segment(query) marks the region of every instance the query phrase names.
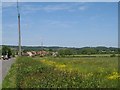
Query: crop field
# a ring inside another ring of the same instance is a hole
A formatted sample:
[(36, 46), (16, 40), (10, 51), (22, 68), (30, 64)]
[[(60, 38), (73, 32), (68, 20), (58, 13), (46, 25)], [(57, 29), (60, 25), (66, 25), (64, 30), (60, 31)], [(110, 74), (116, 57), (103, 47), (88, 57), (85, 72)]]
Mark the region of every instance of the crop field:
[(118, 85), (118, 79), (120, 76), (118, 73), (118, 57), (91, 57), (69, 58), (55, 57), (57, 58), (49, 57), (43, 57), (45, 58), (37, 57), (33, 58), (27, 57), (21, 57), (17, 59), (15, 64), (13, 64), (8, 74), (5, 78), (3, 82), (3, 88), (116, 88)]

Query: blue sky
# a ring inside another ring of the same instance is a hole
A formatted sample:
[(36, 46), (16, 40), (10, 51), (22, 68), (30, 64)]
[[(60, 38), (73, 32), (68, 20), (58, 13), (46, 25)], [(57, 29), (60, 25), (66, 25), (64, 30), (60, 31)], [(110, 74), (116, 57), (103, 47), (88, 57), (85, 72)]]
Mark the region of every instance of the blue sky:
[[(99, 46), (117, 47), (118, 45), (118, 9), (117, 2), (107, 2), (99, 3), (91, 2), (85, 3), (81, 2), (77, 3), (67, 2), (68, 3), (62, 2), (57, 2), (59, 3), (52, 2), (48, 2), (44, 3), (42, 2), (36, 3), (30, 2), (28, 3), (19, 3), (21, 16), (21, 25), (22, 41), (22, 45), (27, 45), (38, 46), (42, 43), (46, 46), (63, 46), (72, 47)], [(18, 41), (17, 16), (16, 3), (3, 3), (2, 10), (2, 28), (3, 44), (12, 45), (18, 45)]]

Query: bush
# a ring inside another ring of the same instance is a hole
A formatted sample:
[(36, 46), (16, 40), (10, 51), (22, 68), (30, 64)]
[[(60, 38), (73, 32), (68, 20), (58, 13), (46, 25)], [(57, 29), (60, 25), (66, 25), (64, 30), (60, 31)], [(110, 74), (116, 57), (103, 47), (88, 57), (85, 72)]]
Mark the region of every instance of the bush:
[(117, 57), (115, 56), (117, 55), (114, 54), (110, 55), (110, 57)]

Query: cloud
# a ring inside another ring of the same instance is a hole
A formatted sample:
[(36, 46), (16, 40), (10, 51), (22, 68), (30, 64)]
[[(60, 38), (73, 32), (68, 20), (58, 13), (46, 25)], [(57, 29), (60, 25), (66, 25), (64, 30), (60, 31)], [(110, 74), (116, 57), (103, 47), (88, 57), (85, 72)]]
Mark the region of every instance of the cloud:
[(86, 6), (80, 6), (78, 9), (83, 11), (89, 8)]
[[(1, 25), (3, 26), (3, 29), (15, 30), (18, 29), (18, 24), (16, 23), (12, 23), (10, 24), (5, 24)], [(29, 25), (25, 23), (21, 24), (21, 29), (24, 28), (24, 29), (28, 29)]]
[(48, 12), (55, 11), (68, 10), (70, 9), (70, 7), (65, 5), (66, 4), (62, 4), (58, 5), (48, 5), (44, 6), (40, 5), (39, 6), (31, 5), (24, 5), (22, 8), (22, 10), (27, 11), (44, 11)]
[(2, 2), (2, 7), (3, 9), (11, 7), (16, 7), (17, 3), (13, 2), (4, 2), (3, 4)]
[[(25, 3), (21, 2), (23, 3), (19, 3), (19, 8), (20, 10), (19, 11), (23, 14), (25, 15), (31, 13), (35, 13), (41, 11), (49, 13), (50, 12), (60, 11), (73, 12), (80, 11), (84, 11), (88, 9), (88, 5), (85, 3), (82, 2), (78, 3), (80, 2), (76, 3), (68, 3), (70, 2), (66, 3), (47, 3), (47, 2), (43, 4), (44, 3), (39, 2), (39, 4), (33, 3)], [(14, 7), (14, 9), (16, 9), (17, 3), (13, 2), (15, 3), (11, 2), (4, 2), (2, 6), (3, 11), (4, 10), (8, 10), (11, 8), (9, 7)]]
[(49, 12), (60, 11), (64, 11), (73, 12), (78, 10), (83, 11), (83, 10), (87, 10), (89, 8), (83, 3), (66, 3), (62, 4), (60, 3), (58, 4), (51, 4), (41, 5), (43, 4), (38, 5), (30, 4), (32, 5), (26, 4), (27, 5), (23, 4), (25, 5), (21, 5), (20, 10), (24, 12), (25, 13), (31, 13), (39, 11)]
[[(43, 27), (46, 27), (46, 25), (48, 29), (48, 27), (51, 28), (63, 28), (68, 29), (74, 26), (74, 25), (78, 25), (79, 23), (79, 21), (70, 21), (56, 20), (43, 20), (45, 21), (41, 22)], [(56, 29), (50, 29), (53, 30), (58, 30)]]

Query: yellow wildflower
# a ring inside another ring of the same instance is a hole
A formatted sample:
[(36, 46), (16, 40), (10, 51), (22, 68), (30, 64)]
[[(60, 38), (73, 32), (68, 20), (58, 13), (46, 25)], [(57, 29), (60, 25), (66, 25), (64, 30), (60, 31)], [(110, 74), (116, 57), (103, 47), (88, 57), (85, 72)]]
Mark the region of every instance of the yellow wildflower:
[(91, 72), (87, 74), (89, 75), (87, 76), (93, 76), (93, 73)]
[(104, 72), (104, 68), (100, 67), (98, 67), (98, 68), (100, 72)]
[(108, 79), (112, 80), (120, 78), (120, 74), (119, 76), (118, 72), (114, 72), (106, 78), (108, 78)]

